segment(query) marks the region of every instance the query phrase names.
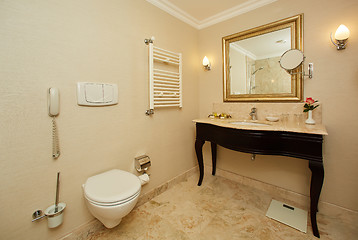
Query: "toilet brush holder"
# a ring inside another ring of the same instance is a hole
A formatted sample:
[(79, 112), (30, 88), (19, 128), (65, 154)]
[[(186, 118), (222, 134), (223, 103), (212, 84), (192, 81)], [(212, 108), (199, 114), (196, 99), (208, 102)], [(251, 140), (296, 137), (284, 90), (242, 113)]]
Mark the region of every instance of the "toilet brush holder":
[(52, 205), (45, 210), (45, 215), (47, 216), (48, 220), (48, 227), (51, 228), (55, 228), (62, 224), (63, 220), (63, 215), (66, 204), (64, 203), (58, 203), (57, 208), (55, 204), (53, 205)]

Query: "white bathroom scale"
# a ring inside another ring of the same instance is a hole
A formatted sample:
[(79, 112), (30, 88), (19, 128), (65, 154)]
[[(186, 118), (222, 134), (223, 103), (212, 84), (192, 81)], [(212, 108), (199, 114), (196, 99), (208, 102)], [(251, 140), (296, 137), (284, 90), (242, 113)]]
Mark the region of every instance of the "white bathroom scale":
[(278, 221), (284, 224), (294, 228), (302, 232), (307, 233), (307, 211), (292, 206), (276, 200), (272, 199), (271, 203), (266, 214), (266, 216), (270, 218)]

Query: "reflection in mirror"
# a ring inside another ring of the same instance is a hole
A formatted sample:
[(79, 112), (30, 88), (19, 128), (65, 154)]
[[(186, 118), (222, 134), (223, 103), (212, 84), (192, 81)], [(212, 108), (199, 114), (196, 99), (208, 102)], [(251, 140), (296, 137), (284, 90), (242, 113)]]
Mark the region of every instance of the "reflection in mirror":
[(302, 97), (302, 77), (291, 75), (281, 68), (280, 64), (280, 59), (281, 55), (291, 49), (303, 49), (302, 36), (303, 14), (296, 16), (228, 36), (223, 38), (223, 59), (224, 81), (224, 101), (300, 101)]
[(280, 56), (286, 51), (291, 48), (291, 32), (289, 27), (281, 30), (243, 40), (230, 43), (230, 53), (229, 57), (230, 61), (230, 72), (231, 94), (263, 94), (286, 93), (291, 91), (291, 78), (279, 65)]

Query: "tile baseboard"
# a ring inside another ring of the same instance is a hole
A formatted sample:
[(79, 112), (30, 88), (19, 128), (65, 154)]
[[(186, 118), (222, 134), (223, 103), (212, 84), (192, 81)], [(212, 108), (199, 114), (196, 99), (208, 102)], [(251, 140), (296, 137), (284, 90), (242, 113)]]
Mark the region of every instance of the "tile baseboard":
[(192, 168), (182, 174), (177, 176), (170, 180), (144, 194), (140, 196), (138, 201), (136, 205), (136, 208), (144, 204), (160, 194), (164, 192), (172, 187), (177, 184), (186, 180), (186, 179), (194, 174), (199, 172), (196, 166)]

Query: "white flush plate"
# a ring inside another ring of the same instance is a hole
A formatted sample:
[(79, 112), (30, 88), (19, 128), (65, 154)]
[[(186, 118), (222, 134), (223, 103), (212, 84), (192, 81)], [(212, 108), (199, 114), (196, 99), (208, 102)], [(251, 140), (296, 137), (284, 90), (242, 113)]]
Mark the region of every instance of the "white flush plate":
[(78, 105), (89, 106), (102, 106), (113, 105), (118, 103), (118, 88), (117, 84), (99, 83), (78, 82), (77, 85), (77, 99)]

